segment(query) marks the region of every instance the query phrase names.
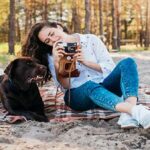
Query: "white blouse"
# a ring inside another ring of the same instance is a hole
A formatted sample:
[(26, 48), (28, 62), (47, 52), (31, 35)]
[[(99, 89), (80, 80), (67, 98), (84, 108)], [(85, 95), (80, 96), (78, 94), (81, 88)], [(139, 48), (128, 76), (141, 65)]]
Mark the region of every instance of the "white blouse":
[[(76, 33), (77, 36), (79, 36), (80, 42), (84, 56), (85, 59), (92, 62), (99, 64), (101, 68), (102, 72), (99, 72), (88, 67), (78, 62), (76, 67), (80, 72), (80, 76), (78, 77), (71, 78), (71, 88), (76, 88), (88, 81), (90, 80), (97, 83), (101, 83), (111, 72), (114, 69), (115, 65), (110, 55), (102, 41), (96, 36), (92, 34), (80, 34)], [(52, 76), (56, 84), (56, 86), (60, 85), (58, 81), (57, 80), (52, 56), (48, 55), (49, 67), (50, 70), (52, 74)]]

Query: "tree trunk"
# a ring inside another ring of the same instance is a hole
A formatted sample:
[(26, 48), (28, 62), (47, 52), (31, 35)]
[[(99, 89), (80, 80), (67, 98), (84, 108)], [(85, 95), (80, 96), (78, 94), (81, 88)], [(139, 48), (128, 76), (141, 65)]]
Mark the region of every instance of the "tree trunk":
[(47, 0), (45, 0), (43, 1), (44, 5), (43, 3), (44, 9), (43, 14), (43, 18), (46, 22), (48, 20), (48, 16), (47, 5)]
[(112, 49), (117, 49), (118, 48), (117, 41), (117, 25), (116, 12), (116, 0), (112, 0)]
[(24, 29), (25, 33), (23, 34), (27, 34), (29, 23), (29, 12), (28, 8), (25, 8), (25, 31)]
[(64, 3), (60, 2), (60, 22), (64, 21), (62, 20), (63, 14), (63, 4)]
[(72, 15), (72, 31), (77, 32), (81, 33), (80, 32), (80, 20), (77, 8), (78, 6), (78, 0), (74, 1), (73, 2)]
[(21, 34), (20, 30), (19, 19), (17, 17), (16, 21), (17, 25), (16, 27), (17, 31), (16, 36), (17, 34), (16, 41), (19, 42), (21, 41)]
[(29, 20), (29, 27), (30, 29), (33, 23), (32, 22), (32, 11), (30, 9)]
[(36, 0), (32, 0), (33, 4), (33, 21), (35, 25), (36, 22)]
[(97, 35), (99, 35), (99, 28), (98, 23), (97, 23), (99, 19), (98, 16), (97, 11), (99, 6), (98, 1), (93, 0), (93, 5), (94, 13), (94, 17), (93, 22), (94, 20), (93, 27), (93, 33)]
[(85, 0), (85, 29), (84, 33), (90, 33), (90, 21), (91, 15), (90, 4), (90, 0)]
[(103, 5), (102, 0), (99, 0), (99, 26), (100, 36), (103, 37), (103, 20), (102, 7), (102, 3)]
[(125, 37), (123, 38), (127, 39), (128, 37), (127, 30), (128, 32), (128, 24), (126, 20), (124, 18), (124, 31)]
[(107, 0), (106, 1), (106, 44), (108, 51), (109, 49), (109, 47), (111, 43), (110, 32), (110, 24), (109, 21), (110, 23), (109, 18), (109, 2), (111, 1)]
[(121, 39), (120, 35), (121, 37), (120, 30), (120, 20), (121, 6), (121, 0), (117, 0), (116, 4), (117, 8), (116, 9), (117, 13), (116, 18), (117, 16), (116, 20), (117, 18), (117, 46), (119, 50), (120, 48), (120, 37)]
[(140, 39), (140, 46), (143, 47), (144, 42), (143, 44), (144, 38), (144, 28), (143, 17), (142, 13), (143, 11), (140, 7), (140, 12), (139, 10), (140, 15), (140, 19), (141, 29), (139, 35), (140, 33), (139, 37), (140, 35), (139, 39), (140, 37), (139, 41)]
[(150, 34), (149, 36), (150, 32), (150, 4), (149, 0), (147, 0), (146, 11), (146, 29), (145, 33), (146, 31), (145, 40), (145, 49), (148, 49), (150, 40)]
[(15, 0), (10, 0), (10, 8), (9, 23), (9, 34), (7, 35), (9, 35), (8, 39), (9, 43), (8, 42), (9, 46), (9, 51), (7, 51), (11, 54), (14, 54), (14, 50), (15, 40)]

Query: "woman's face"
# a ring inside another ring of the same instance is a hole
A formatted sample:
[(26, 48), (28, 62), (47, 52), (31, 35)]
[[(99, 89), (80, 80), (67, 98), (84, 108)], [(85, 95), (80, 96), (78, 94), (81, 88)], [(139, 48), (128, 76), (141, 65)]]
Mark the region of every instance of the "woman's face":
[(57, 42), (58, 41), (65, 41), (66, 33), (65, 34), (61, 28), (46, 27), (45, 27), (43, 28), (42, 28), (38, 35), (39, 40), (44, 43), (48, 45), (53, 46), (53, 44)]

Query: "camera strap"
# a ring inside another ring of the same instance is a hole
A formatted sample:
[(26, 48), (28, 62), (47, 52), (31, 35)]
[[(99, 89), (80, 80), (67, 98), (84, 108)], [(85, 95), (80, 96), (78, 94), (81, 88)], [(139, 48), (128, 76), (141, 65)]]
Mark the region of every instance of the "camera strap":
[(71, 86), (71, 73), (73, 68), (73, 64), (77, 61), (76, 60), (74, 57), (73, 60), (71, 64), (71, 66), (69, 72), (69, 83), (68, 96), (68, 104), (70, 107), (70, 94), (71, 90), (70, 92)]
[[(68, 95), (68, 104), (70, 107), (70, 96), (71, 82), (71, 74), (73, 66), (73, 65), (76, 61), (75, 57), (72, 61), (71, 66), (69, 70), (69, 75), (68, 79), (69, 77), (69, 82)], [(57, 97), (59, 90), (59, 88), (61, 87), (57, 86), (55, 97), (55, 109), (57, 109), (56, 106), (57, 101)]]

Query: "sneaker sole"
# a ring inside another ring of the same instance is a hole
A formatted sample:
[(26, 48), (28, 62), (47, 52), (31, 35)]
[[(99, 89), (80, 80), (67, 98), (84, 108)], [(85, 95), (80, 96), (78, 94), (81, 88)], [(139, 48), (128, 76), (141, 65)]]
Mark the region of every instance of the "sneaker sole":
[(139, 126), (132, 125), (128, 125), (126, 126), (121, 126), (121, 129), (127, 129), (138, 128)]
[(149, 129), (150, 128), (150, 124), (145, 127), (142, 128), (146, 129)]
[[(141, 125), (144, 129), (149, 129), (150, 127), (150, 121), (149, 124), (146, 126), (142, 125), (142, 122)], [(145, 116), (145, 120), (148, 116), (149, 118), (149, 115), (145, 115), (143, 118), (143, 120)]]

